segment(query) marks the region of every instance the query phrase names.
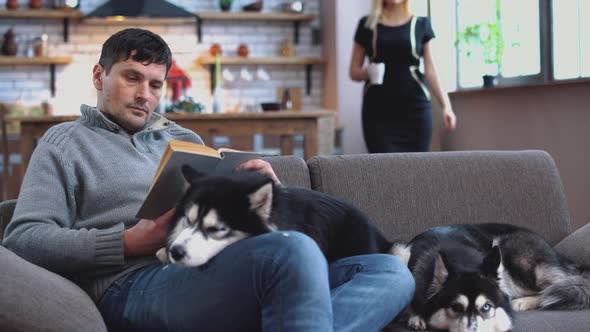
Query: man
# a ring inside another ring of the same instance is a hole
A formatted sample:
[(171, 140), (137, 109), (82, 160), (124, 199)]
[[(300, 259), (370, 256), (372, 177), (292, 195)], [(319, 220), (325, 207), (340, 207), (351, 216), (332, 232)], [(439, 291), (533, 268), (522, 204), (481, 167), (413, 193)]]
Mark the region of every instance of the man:
[[(111, 36), (104, 44), (99, 62), (93, 69), (93, 83), (97, 91), (97, 107), (82, 105), (80, 120), (55, 126), (43, 136), (32, 156), (21, 190), (14, 216), (5, 233), (4, 245), (28, 260), (72, 279), (93, 297), (110, 331), (257, 331), (377, 331), (397, 315), (411, 300), (414, 286), (411, 274), (399, 260), (389, 255), (365, 255), (340, 260), (328, 265), (313, 239), (296, 232), (275, 232), (243, 240), (227, 248), (201, 269), (159, 264), (153, 254), (165, 244), (166, 226), (171, 217), (171, 210), (155, 220), (136, 220), (134, 216), (146, 195), (160, 158), (169, 140), (176, 139), (202, 143), (198, 135), (177, 125), (154, 113), (171, 61), (170, 49), (160, 37), (146, 30), (126, 29)], [(262, 160), (251, 160), (240, 167), (257, 170), (278, 181), (269, 163)]]

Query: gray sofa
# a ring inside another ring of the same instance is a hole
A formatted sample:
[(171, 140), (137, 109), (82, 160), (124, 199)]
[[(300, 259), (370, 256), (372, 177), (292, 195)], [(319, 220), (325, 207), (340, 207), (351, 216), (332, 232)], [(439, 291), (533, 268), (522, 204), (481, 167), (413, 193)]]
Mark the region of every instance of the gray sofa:
[[(564, 193), (556, 165), (549, 155), (541, 151), (470, 151), (466, 152), (449, 152), (329, 156), (315, 157), (306, 162), (294, 156), (276, 157), (269, 159), (282, 183), (314, 189), (344, 198), (364, 210), (390, 239), (409, 239), (430, 226), (455, 223), (505, 222), (528, 227), (540, 233), (564, 255), (590, 267), (590, 248), (584, 244), (590, 242), (590, 224), (572, 233)], [(76, 285), (61, 277), (24, 261), (4, 248), (0, 246), (0, 331), (106, 331), (104, 324), (94, 304)], [(536, 311), (517, 314), (516, 331), (590, 331), (590, 310), (579, 311), (545, 312)], [(14, 207), (14, 201), (6, 201), (0, 207), (0, 237)], [(387, 329), (395, 332), (405, 330), (401, 324), (394, 324)]]

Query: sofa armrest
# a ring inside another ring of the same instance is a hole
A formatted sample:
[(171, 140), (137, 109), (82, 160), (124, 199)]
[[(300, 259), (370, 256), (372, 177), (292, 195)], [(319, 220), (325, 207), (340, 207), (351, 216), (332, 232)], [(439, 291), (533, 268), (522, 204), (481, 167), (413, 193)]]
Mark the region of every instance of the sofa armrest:
[(556, 245), (555, 248), (560, 254), (583, 266), (590, 268), (590, 246), (587, 245), (590, 241), (590, 223), (589, 223), (567, 236)]
[(87, 294), (72, 282), (60, 276), (26, 261), (19, 257), (3, 246), (0, 246), (0, 305), (2, 309), (0, 316), (0, 331), (44, 331), (49, 332), (80, 331), (107, 332), (105, 324), (96, 306)]

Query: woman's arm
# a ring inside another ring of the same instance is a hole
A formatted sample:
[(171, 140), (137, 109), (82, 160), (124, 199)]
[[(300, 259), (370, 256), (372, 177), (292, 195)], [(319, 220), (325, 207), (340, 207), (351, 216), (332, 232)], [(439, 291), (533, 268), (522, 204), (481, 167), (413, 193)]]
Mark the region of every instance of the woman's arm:
[(363, 68), (364, 59), (365, 55), (365, 49), (361, 45), (354, 41), (353, 47), (350, 66), (349, 71), (349, 75), (351, 80), (359, 82), (369, 80), (369, 74), (366, 68)]
[(429, 83), (431, 91), (438, 101), (442, 110), (443, 124), (446, 131), (451, 131), (455, 129), (457, 120), (452, 108), (448, 95), (443, 89), (440, 83), (436, 67), (433, 60), (433, 56), (431, 47), (431, 43), (429, 40), (424, 46), (424, 56), (425, 76)]

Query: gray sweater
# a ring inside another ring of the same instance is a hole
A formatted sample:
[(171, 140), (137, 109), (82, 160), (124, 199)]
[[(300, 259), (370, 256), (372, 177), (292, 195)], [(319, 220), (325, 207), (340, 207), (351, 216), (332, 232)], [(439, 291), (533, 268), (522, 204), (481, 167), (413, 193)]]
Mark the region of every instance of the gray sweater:
[(155, 261), (155, 257), (127, 258), (124, 254), (122, 237), (124, 229), (133, 226), (137, 221), (135, 215), (147, 193), (161, 157), (169, 140), (174, 139), (202, 143), (201, 137), (154, 113), (143, 130), (131, 136), (93, 107), (82, 105), (80, 120), (59, 124), (49, 129), (40, 140), (32, 156), (21, 188), (13, 218), (6, 229), (3, 245), (31, 262), (69, 278), (80, 285), (96, 302), (113, 281), (133, 270)]

